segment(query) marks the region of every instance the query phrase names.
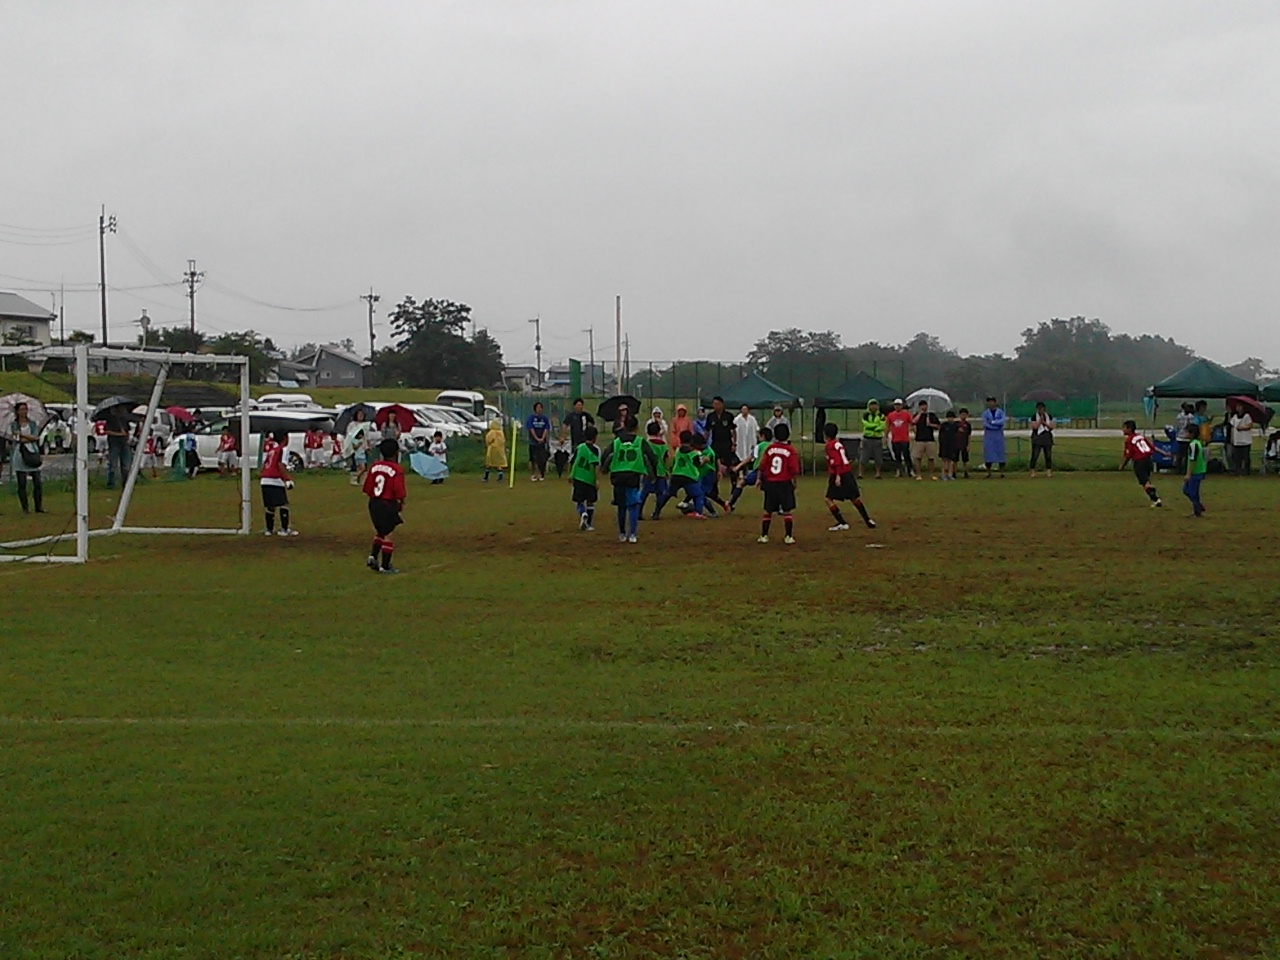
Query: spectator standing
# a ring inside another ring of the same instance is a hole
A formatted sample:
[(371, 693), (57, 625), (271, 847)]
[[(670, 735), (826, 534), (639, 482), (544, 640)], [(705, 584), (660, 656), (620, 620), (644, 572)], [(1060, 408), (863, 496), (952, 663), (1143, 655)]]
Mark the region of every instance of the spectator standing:
[(749, 406), (743, 404), (740, 409), (738, 416), (734, 418), (735, 436), (734, 453), (736, 462), (753, 459), (755, 454), (758, 441), (759, 423), (751, 412)]
[(648, 423), (657, 423), (659, 426), (659, 436), (665, 439), (667, 431), (667, 426), (662, 408), (658, 406), (654, 406), (651, 410), (651, 416), (643, 431), (646, 437), (650, 436), (648, 429)]
[(983, 453), (987, 479), (991, 477), (991, 469), (993, 465), (998, 465), (1000, 477), (1004, 478), (1007, 459), (1006, 451), (1005, 432), (1007, 420), (1005, 413), (994, 396), (988, 396), (986, 400), (987, 406), (982, 415), (983, 433)]
[(497, 471), (497, 479), (499, 483), (503, 482), (508, 465), (505, 434), (501, 420), (495, 419), (490, 423), (485, 435), (485, 468), (481, 482), (488, 482), (491, 471)]
[[(969, 480), (969, 466), (970, 458), (969, 445), (974, 424), (969, 419), (969, 412), (967, 408), (961, 408), (958, 412), (958, 423), (956, 433), (956, 456), (955, 463), (964, 463), (964, 478)], [(953, 480), (955, 477), (955, 468), (954, 463), (951, 473)]]
[(861, 416), (861, 427), (862, 439), (859, 450), (858, 479), (862, 479), (864, 467), (869, 463), (874, 464), (876, 480), (882, 478), (883, 454), (883, 440), (886, 427), (886, 417), (880, 410), (877, 400), (871, 399)]
[(1193, 438), (1193, 432), (1198, 438), (1197, 423), (1194, 407), (1191, 403), (1183, 402), (1175, 418), (1176, 442), (1175, 470), (1183, 471), (1185, 466), (1189, 443)]
[(893, 408), (885, 417), (895, 465), (895, 475), (899, 478), (912, 475), (910, 452), (912, 417), (911, 413), (905, 409), (904, 401), (900, 398), (893, 400)]
[(1251, 471), (1251, 449), (1253, 438), (1253, 419), (1243, 404), (1234, 404), (1234, 411), (1229, 419), (1231, 431), (1232, 470), (1235, 475), (1241, 476), (1248, 475)]
[(791, 423), (785, 414), (781, 405), (775, 405), (772, 410), (772, 414), (766, 424), (772, 433), (779, 424), (785, 424), (790, 432)]
[(925, 465), (926, 460), (933, 480), (937, 480), (937, 465), (938, 449), (937, 432), (941, 425), (938, 416), (928, 410), (928, 401), (923, 399), (918, 402), (917, 412), (912, 416), (913, 439), (911, 447), (911, 453), (916, 473), (916, 480), (920, 481), (924, 479)]
[(675, 414), (671, 422), (667, 440), (668, 448), (673, 451), (677, 450), (681, 444), (681, 435), (686, 431), (692, 434), (694, 429), (693, 419), (689, 417), (687, 405), (680, 403), (675, 406)]
[(1031, 451), (1029, 471), (1031, 477), (1035, 477), (1039, 458), (1043, 454), (1047, 478), (1052, 476), (1052, 452), (1054, 437), (1055, 420), (1048, 412), (1045, 402), (1037, 402), (1031, 424)]
[(128, 475), (132, 460), (126, 411), (121, 405), (105, 410), (103, 418), (103, 432), (106, 438), (107, 450), (107, 490), (114, 487), (117, 467), (123, 485)]
[(585, 411), (584, 402), (581, 396), (573, 399), (571, 409), (563, 419), (563, 426), (567, 427), (571, 444), (574, 451), (585, 441), (586, 429), (589, 426), (595, 426), (595, 419), (591, 414)]
[(941, 477), (943, 481), (955, 480), (955, 466), (958, 459), (958, 438), (960, 427), (960, 423), (954, 410), (948, 410), (938, 431), (939, 457), (941, 464)]
[(24, 513), (31, 513), (28, 497), (28, 484), (30, 484), (36, 513), (43, 513), (42, 459), (40, 451), (39, 428), (29, 419), (28, 404), (20, 401), (14, 407), (14, 420), (10, 425), (7, 439), (12, 450), (12, 471), (17, 482), (19, 502)]
[(546, 466), (549, 459), (549, 445), (550, 421), (543, 412), (543, 405), (540, 401), (534, 403), (532, 412), (526, 420), (525, 426), (528, 438), (528, 442), (531, 482), (545, 481)]
[(695, 436), (707, 437), (707, 426), (708, 412), (705, 406), (698, 406), (697, 413), (693, 425), (693, 432)]

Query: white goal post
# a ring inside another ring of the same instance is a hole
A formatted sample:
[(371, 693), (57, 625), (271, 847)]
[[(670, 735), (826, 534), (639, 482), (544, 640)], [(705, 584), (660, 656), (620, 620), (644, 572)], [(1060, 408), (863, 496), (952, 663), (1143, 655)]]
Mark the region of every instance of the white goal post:
[[(14, 550), (75, 540), (75, 555), (0, 553), (0, 562), (83, 563), (89, 559), (89, 538), (125, 534), (247, 535), (250, 531), (251, 504), (250, 447), (250, 358), (236, 355), (184, 354), (80, 344), (75, 346), (0, 346), (0, 355), (17, 357), (29, 361), (62, 358), (75, 362), (75, 458), (76, 532), (0, 543), (0, 548)], [(240, 396), (240, 526), (225, 528), (150, 527), (128, 526), (125, 521), (142, 463), (141, 450), (155, 428), (159, 404), (170, 368), (173, 364), (239, 367)], [(105, 365), (112, 360), (142, 362), (160, 366), (150, 397), (137, 450), (134, 454), (110, 527), (89, 529), (89, 450), (92, 409), (88, 399), (89, 359), (102, 359)]]

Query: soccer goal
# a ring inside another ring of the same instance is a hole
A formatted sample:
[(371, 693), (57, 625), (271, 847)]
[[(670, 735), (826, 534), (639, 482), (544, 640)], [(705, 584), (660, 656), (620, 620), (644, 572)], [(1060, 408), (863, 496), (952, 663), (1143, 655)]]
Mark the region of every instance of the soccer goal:
[[(73, 361), (75, 381), (75, 532), (0, 542), (0, 562), (63, 563), (85, 563), (89, 558), (90, 539), (123, 534), (246, 535), (250, 532), (251, 500), (250, 457), (240, 456), (240, 511), (239, 526), (220, 528), (130, 526), (126, 521), (143, 459), (139, 454), (155, 429), (160, 402), (170, 369), (175, 364), (185, 366), (239, 367), (240, 450), (247, 454), (250, 448), (250, 358), (234, 355), (181, 354), (80, 344), (75, 346), (34, 346), (0, 347), (0, 354), (36, 363), (55, 357)], [(142, 421), (144, 425), (109, 526), (91, 528), (89, 485), (90, 441), (94, 408), (89, 403), (89, 359), (101, 359), (105, 366), (112, 361), (142, 362), (158, 369)], [(59, 542), (74, 541), (75, 554), (57, 554), (52, 551)], [(41, 553), (13, 553), (39, 547), (48, 548)]]

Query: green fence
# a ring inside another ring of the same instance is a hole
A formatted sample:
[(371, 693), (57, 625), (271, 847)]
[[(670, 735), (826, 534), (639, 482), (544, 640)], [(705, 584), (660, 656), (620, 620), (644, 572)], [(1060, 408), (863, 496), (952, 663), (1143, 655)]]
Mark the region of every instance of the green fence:
[[(1099, 397), (1093, 396), (1044, 401), (1049, 414), (1058, 422), (1077, 422), (1095, 427), (1098, 426), (1099, 412)], [(1007, 416), (1015, 420), (1030, 420), (1035, 414), (1036, 401), (1010, 401), (1006, 408)]]

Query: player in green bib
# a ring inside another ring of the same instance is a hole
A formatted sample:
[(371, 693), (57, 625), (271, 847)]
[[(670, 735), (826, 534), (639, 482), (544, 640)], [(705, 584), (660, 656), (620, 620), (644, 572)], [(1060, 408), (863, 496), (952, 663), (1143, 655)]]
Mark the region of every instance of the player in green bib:
[(660, 520), (662, 510), (669, 498), (669, 483), (670, 467), (667, 461), (668, 452), (661, 422), (650, 421), (646, 428), (646, 442), (654, 456), (656, 465), (654, 473), (647, 477), (642, 490), (640, 508), (640, 519), (644, 519), (644, 509), (650, 494), (655, 497), (656, 505), (651, 520)]
[(1187, 464), (1183, 490), (1184, 495), (1189, 499), (1193, 508), (1193, 517), (1198, 518), (1203, 515), (1205, 509), (1200, 496), (1200, 488), (1207, 471), (1207, 465), (1204, 445), (1198, 436), (1189, 441), (1186, 458)]
[(758, 469), (764, 450), (769, 446), (773, 439), (773, 430), (767, 426), (760, 428), (757, 434), (758, 440), (754, 455), (750, 460), (739, 463), (736, 468), (737, 472), (737, 477), (729, 503), (730, 507), (735, 506), (746, 487), (755, 487), (758, 480)]
[(573, 491), (572, 495), (579, 517), (579, 530), (589, 532), (593, 530), (595, 506), (598, 498), (597, 471), (601, 463), (601, 453), (596, 445), (597, 431), (595, 425), (588, 425), (584, 431), (584, 442), (575, 450), (570, 470)]
[(691, 431), (685, 430), (680, 433), (680, 445), (673, 457), (670, 480), (670, 495), (674, 497), (678, 493), (682, 493), (685, 501), (690, 505), (688, 516), (697, 519), (705, 519), (705, 501), (700, 480), (699, 452), (693, 445), (695, 437)]
[(614, 493), (612, 502), (618, 512), (619, 542), (638, 543), (638, 526), (642, 487), (646, 478), (656, 472), (656, 459), (652, 449), (645, 439), (637, 434), (638, 422), (634, 416), (628, 416), (621, 432), (616, 435), (611, 447), (602, 460), (601, 469), (609, 473)]

